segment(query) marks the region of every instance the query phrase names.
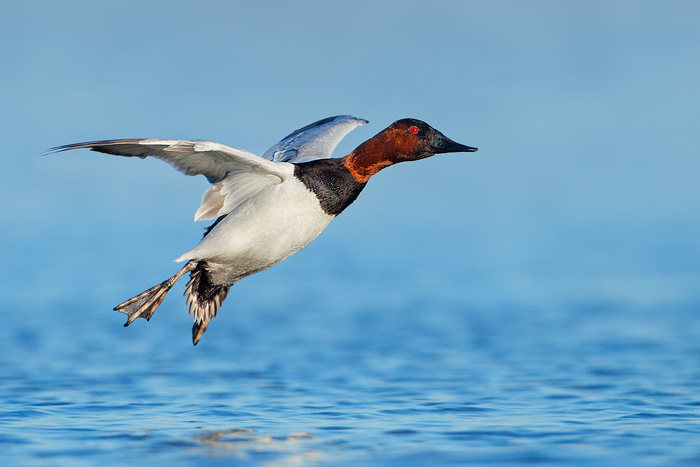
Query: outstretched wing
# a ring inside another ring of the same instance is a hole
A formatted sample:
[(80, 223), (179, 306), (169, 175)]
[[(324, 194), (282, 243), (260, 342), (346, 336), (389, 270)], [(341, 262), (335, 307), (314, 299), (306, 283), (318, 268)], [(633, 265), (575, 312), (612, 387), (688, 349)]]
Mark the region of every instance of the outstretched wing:
[(53, 152), (84, 148), (107, 154), (140, 158), (153, 157), (163, 160), (187, 175), (203, 175), (214, 185), (203, 195), (202, 204), (195, 215), (195, 221), (213, 219), (230, 212), (246, 200), (261, 191), (283, 181), (294, 173), (291, 164), (272, 162), (244, 150), (209, 141), (163, 140), (151, 139), (121, 139), (79, 143), (51, 148)]
[(155, 139), (122, 139), (87, 142), (71, 144), (52, 148), (50, 152), (59, 152), (75, 149), (85, 148), (98, 152), (114, 155), (143, 158), (150, 157), (155, 157), (168, 163), (178, 170), (187, 175), (203, 175), (213, 184), (219, 182), (231, 173), (251, 172), (276, 175), (283, 179), (290, 174), (281, 165), (273, 163), (256, 155), (244, 150), (209, 141), (163, 140)]
[(348, 133), (359, 126), (366, 124), (367, 120), (356, 118), (349, 115), (340, 115), (323, 119), (306, 126), (293, 132), (278, 143), (263, 153), (261, 157), (276, 162), (290, 162), (297, 163), (329, 158), (337, 145)]

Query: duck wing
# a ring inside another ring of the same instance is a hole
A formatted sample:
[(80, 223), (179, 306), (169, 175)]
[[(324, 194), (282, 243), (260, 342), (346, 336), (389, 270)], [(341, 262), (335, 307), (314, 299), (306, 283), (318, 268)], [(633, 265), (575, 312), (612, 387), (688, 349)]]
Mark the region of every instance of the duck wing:
[(369, 121), (348, 115), (339, 115), (320, 120), (294, 131), (262, 154), (262, 158), (275, 162), (290, 162), (294, 163), (307, 162), (314, 160), (330, 158), (337, 144), (351, 131), (359, 126), (366, 124)]
[(213, 219), (229, 213), (239, 205), (262, 190), (281, 183), (293, 174), (293, 166), (285, 163), (273, 162), (244, 150), (209, 141), (165, 140), (153, 139), (119, 139), (77, 143), (51, 148), (51, 153), (84, 148), (107, 154), (138, 158), (154, 157), (164, 161), (187, 175), (204, 175), (213, 186), (203, 195), (202, 204), (195, 215), (195, 221)]

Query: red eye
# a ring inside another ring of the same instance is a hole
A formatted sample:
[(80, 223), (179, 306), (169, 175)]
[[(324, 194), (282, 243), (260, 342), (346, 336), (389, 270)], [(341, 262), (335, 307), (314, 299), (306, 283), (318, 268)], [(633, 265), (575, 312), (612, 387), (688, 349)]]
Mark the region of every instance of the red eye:
[(414, 126), (410, 128), (410, 132), (414, 134), (416, 134), (418, 132), (418, 128)]

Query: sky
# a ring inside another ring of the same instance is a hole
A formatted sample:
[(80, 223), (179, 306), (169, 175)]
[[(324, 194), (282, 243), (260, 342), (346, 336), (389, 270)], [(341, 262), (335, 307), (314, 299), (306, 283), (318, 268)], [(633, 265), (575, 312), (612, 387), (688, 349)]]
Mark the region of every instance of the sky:
[[(445, 270), (462, 265), (473, 272), (475, 283), (498, 294), (545, 298), (546, 281), (564, 281), (573, 289), (586, 280), (598, 281), (596, 293), (616, 294), (616, 284), (630, 280), (638, 293), (661, 296), (694, 289), (700, 274), (700, 150), (700, 59), (700, 6), (697, 2), (607, 1), (365, 1), (345, 2), (127, 1), (30, 1), (5, 4), (0, 22), (0, 102), (4, 169), (0, 189), (6, 261), (18, 266), (5, 270), (6, 288), (30, 278), (58, 294), (79, 283), (106, 280), (110, 273), (89, 274), (86, 265), (124, 261), (132, 266), (146, 255), (148, 267), (159, 258), (173, 258), (190, 248), (204, 226), (190, 222), (208, 183), (202, 178), (186, 178), (158, 161), (127, 160), (83, 151), (43, 156), (47, 148), (80, 141), (134, 137), (213, 140), (259, 154), (296, 128), (330, 115), (349, 114), (371, 121), (348, 135), (335, 152), (340, 157), (396, 120), (407, 117), (421, 118), (458, 142), (480, 148), (478, 153), (447, 155), (390, 168), (376, 176), (356, 203), (319, 239), (318, 254), (352, 243), (376, 261), (389, 261), (408, 252)], [(73, 274), (53, 284), (67, 263)], [(172, 265), (165, 260), (161, 275), (169, 275)]]

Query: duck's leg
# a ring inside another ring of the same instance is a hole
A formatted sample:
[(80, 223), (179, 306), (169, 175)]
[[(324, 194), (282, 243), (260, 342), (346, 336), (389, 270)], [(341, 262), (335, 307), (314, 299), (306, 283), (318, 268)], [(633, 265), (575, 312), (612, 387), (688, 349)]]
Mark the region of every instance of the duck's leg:
[(197, 265), (196, 261), (189, 261), (179, 272), (170, 278), (163, 282), (124, 302), (116, 306), (113, 310), (128, 314), (128, 319), (124, 326), (126, 327), (139, 317), (149, 320), (163, 300), (167, 293), (181, 276), (195, 269)]
[(193, 344), (197, 345), (203, 334), (206, 330), (210, 320), (216, 317), (217, 312), (227, 295), (231, 285), (216, 285), (212, 283), (208, 273), (204, 262), (200, 262), (191, 273), (191, 277), (186, 288), (185, 294), (190, 308), (190, 313), (193, 317), (194, 323), (192, 330), (192, 336)]

